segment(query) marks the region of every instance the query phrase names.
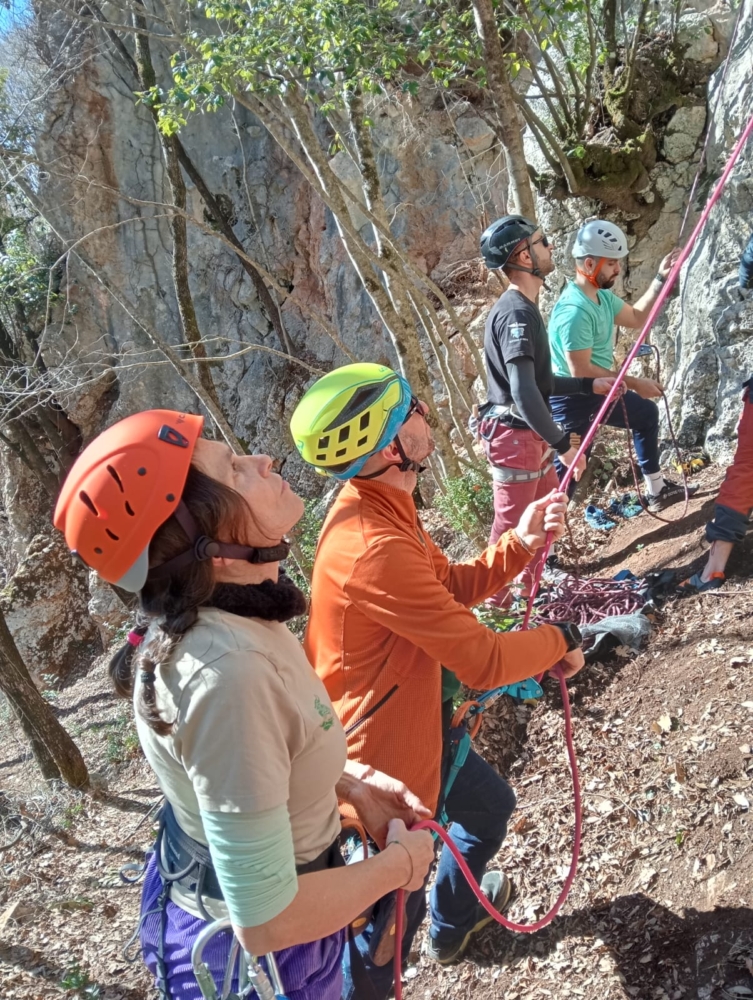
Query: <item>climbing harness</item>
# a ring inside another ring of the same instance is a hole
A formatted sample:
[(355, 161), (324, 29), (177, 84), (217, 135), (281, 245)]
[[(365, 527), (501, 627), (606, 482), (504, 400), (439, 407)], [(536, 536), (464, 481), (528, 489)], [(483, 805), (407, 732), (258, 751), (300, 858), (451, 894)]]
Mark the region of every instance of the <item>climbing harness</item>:
[[(136, 959), (131, 953), (147, 918), (156, 914), (159, 919), (159, 936), (157, 944), (157, 987), (160, 1000), (173, 1000), (168, 985), (168, 971), (165, 959), (165, 949), (167, 926), (167, 909), (171, 886), (175, 884), (192, 893), (198, 912), (207, 924), (194, 943), (192, 961), (204, 1000), (241, 1000), (255, 992), (261, 1000), (286, 1000), (274, 955), (270, 953), (264, 956), (267, 974), (257, 957), (241, 951), (240, 943), (233, 937), (225, 970), (222, 990), (218, 992), (213, 979), (201, 956), (211, 938), (231, 927), (229, 919), (214, 919), (204, 906), (204, 898), (220, 901), (224, 898), (213, 865), (208, 847), (188, 835), (180, 826), (169, 802), (165, 800), (160, 810), (158, 832), (152, 850), (154, 854), (162, 887), (154, 907), (142, 914), (134, 933), (123, 949), (124, 956), (129, 962)], [(297, 876), (345, 865), (337, 839), (310, 862), (295, 866)], [(145, 866), (127, 865), (121, 876), (124, 882), (131, 884), (139, 880)], [(346, 821), (344, 825), (356, 828), (366, 844), (365, 833), (358, 823)], [(365, 1000), (371, 1000), (367, 984), (359, 977)], [(231, 992), (237, 965), (239, 992)], [(354, 977), (366, 973), (354, 967)], [(134, 878), (131, 872), (138, 872)]]
[(493, 481), (503, 484), (529, 482), (546, 476), (549, 471), (553, 466), (553, 461), (554, 449), (551, 449), (545, 454), (542, 466), (537, 470), (533, 471), (523, 470), (498, 465), (489, 460), (491, 466), (492, 477)]
[[(478, 439), (489, 443), (494, 437), (501, 422), (508, 429), (528, 430), (528, 426), (518, 412), (514, 404), (507, 406), (499, 404), (487, 403), (480, 407), (475, 407), (469, 424), (471, 431)], [(555, 450), (551, 447), (543, 457), (541, 465), (538, 470), (526, 470), (497, 464), (487, 456), (491, 468), (493, 481), (502, 484), (530, 482), (545, 476), (553, 466)], [(482, 425), (489, 423), (489, 427), (483, 430)]]
[[(640, 350), (692, 250), (699, 235), (705, 227), (711, 212), (726, 186), (730, 175), (753, 129), (752, 114), (729, 158), (722, 174), (711, 194), (698, 222), (681, 252), (649, 313), (646, 323), (622, 365), (595, 419), (584, 436), (573, 461), (566, 471), (561, 486), (562, 491), (567, 490), (578, 462), (590, 446), (601, 424), (621, 394), (621, 386), (632, 362)], [(470, 871), (448, 832), (433, 820), (421, 821), (411, 829), (417, 830), (429, 829), (440, 838), (453, 855), (470, 887), (483, 907), (495, 921), (510, 930), (522, 933), (533, 933), (548, 925), (556, 916), (568, 895), (576, 873), (581, 839), (582, 812), (578, 774), (572, 735), (571, 711), (565, 676), (558, 663), (551, 670), (559, 680), (564, 712), (566, 743), (572, 779), (575, 805), (575, 824), (572, 858), (569, 870), (561, 891), (550, 911), (534, 924), (522, 925), (508, 920), (498, 912), (486, 897)], [(401, 966), (404, 890), (398, 890), (394, 976), (395, 1000), (402, 1000)], [(550, 532), (546, 540), (542, 556), (535, 573), (522, 627), (525, 631), (529, 626), (544, 567), (554, 541)]]

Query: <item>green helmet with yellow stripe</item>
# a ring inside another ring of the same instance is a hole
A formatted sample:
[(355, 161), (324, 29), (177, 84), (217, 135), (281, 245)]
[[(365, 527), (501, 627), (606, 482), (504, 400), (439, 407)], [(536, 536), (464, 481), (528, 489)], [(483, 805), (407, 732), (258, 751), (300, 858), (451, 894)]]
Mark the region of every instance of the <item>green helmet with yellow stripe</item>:
[(293, 439), (302, 458), (323, 474), (342, 480), (347, 480), (358, 474), (369, 457), (388, 445), (394, 440), (411, 407), (412, 396), (410, 386), (403, 377), (388, 367), (372, 363), (357, 363), (338, 368), (319, 379), (304, 395), (293, 413), (290, 424)]

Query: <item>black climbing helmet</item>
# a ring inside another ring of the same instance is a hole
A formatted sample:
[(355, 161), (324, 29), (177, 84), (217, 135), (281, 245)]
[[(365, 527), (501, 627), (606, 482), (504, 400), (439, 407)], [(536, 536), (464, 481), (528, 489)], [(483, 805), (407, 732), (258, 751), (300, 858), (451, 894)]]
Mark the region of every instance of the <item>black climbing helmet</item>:
[(520, 242), (531, 237), (539, 228), (536, 223), (520, 215), (508, 215), (492, 223), (482, 234), (480, 242), (481, 252), (487, 267), (491, 269), (497, 269), (505, 266), (514, 250)]

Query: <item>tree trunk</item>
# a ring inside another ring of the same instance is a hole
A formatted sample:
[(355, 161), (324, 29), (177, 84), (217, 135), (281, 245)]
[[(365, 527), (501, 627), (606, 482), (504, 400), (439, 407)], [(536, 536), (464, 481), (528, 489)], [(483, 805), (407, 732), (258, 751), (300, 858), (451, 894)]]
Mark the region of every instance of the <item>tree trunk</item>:
[[(158, 130), (173, 205), (179, 210), (172, 214), (169, 222), (172, 238), (172, 273), (184, 341), (188, 343), (194, 358), (203, 360), (208, 356), (201, 336), (189, 283), (188, 271), (187, 228), (185, 213), (186, 205), (186, 189), (179, 161), (176, 139)], [(134, 26), (139, 30), (136, 34), (135, 44), (136, 58), (140, 83), (143, 90), (151, 90), (156, 84), (156, 77), (152, 62), (148, 39), (146, 21), (142, 14), (133, 13)], [(206, 394), (219, 404), (209, 365), (200, 363), (196, 366), (198, 378)], [(137, 6), (143, 8), (141, 0), (136, 0)]]
[(483, 45), (488, 85), (499, 121), (500, 135), (505, 152), (506, 165), (513, 198), (512, 210), (535, 220), (536, 216), (534, 198), (530, 183), (523, 145), (522, 133), (517, 114), (515, 98), (505, 62), (491, 0), (472, 0), (477, 31)]
[(377, 257), (354, 228), (339, 180), (332, 170), (316, 136), (307, 109), (295, 88), (291, 86), (285, 95), (283, 113), (285, 126), (292, 128), (310, 167), (303, 162), (282, 133), (277, 123), (284, 122), (281, 116), (247, 93), (235, 94), (237, 101), (252, 110), (280, 146), (289, 156), (332, 212), (343, 245), (393, 344), (401, 372), (411, 384), (414, 392), (426, 401), (430, 409), (432, 425), (441, 459), (453, 475), (460, 475), (461, 471), (449, 434), (438, 413), (431, 390), (431, 382), (413, 317), (398, 313), (390, 296), (371, 264), (381, 269), (385, 259)]
[(37, 689), (19, 652), (0, 609), (0, 688), (9, 700), (31, 745), (34, 756), (45, 780), (61, 780), (73, 788), (87, 788), (89, 781), (88, 772), (81, 753), (67, 732), (57, 720), (50, 706)]

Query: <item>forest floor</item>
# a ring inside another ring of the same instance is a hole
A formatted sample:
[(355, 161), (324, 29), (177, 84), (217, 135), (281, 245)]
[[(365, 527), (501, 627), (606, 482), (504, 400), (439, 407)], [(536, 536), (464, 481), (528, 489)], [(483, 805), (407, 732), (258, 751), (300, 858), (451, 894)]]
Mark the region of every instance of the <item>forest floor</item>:
[[(752, 533), (730, 561), (728, 579), (721, 590), (692, 598), (667, 600), (645, 650), (633, 655), (622, 647), (609, 659), (584, 669), (569, 685), (584, 804), (583, 842), (577, 879), (557, 921), (535, 936), (513, 935), (496, 926), (482, 931), (460, 964), (439, 970), (415, 948), (403, 974), (405, 998), (535, 999), (539, 998), (713, 1000), (753, 997), (753, 539)], [(123, 864), (140, 861), (153, 836), (150, 811), (160, 798), (154, 779), (140, 754), (128, 704), (112, 697), (104, 657), (84, 676), (53, 695), (57, 712), (107, 789), (94, 796), (42, 790), (16, 724), (6, 715), (0, 736), (0, 975), (2, 1000), (39, 1000), (62, 997), (96, 1000), (146, 1000), (155, 994), (140, 962), (128, 965), (120, 951), (137, 924), (139, 888), (121, 885), (117, 873)], [(519, 805), (498, 861), (515, 882), (517, 895), (508, 915), (526, 923), (541, 917), (555, 899), (569, 865), (573, 824), (572, 792), (564, 748), (562, 706), (556, 685), (549, 681), (545, 698), (532, 707), (500, 699), (487, 713), (478, 747), (516, 789)], [(722, 473), (711, 466), (694, 478), (701, 486), (681, 524), (663, 525), (642, 515), (601, 536), (587, 531), (577, 510), (572, 519), (581, 572), (607, 577), (628, 566), (636, 575), (672, 567), (681, 579), (703, 564), (703, 532)], [(667, 517), (683, 513), (679, 504)]]

